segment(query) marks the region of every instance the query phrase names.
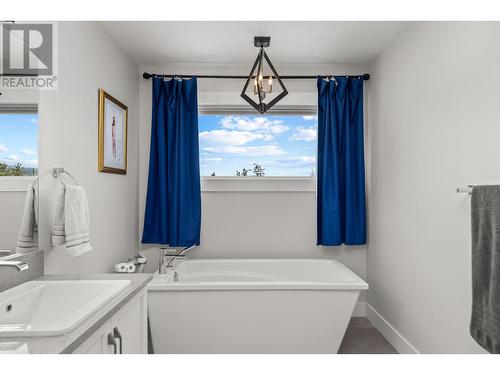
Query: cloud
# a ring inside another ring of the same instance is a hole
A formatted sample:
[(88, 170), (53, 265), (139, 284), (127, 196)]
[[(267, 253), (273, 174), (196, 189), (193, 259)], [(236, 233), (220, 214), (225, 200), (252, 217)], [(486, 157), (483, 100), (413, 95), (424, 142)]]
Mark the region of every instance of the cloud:
[(31, 118), (29, 121), (32, 123), (36, 123), (34, 124), (38, 123), (38, 118)]
[(266, 136), (262, 134), (255, 133), (248, 131), (227, 130), (223, 129), (221, 130), (204, 131), (199, 134), (200, 140), (211, 143), (215, 143), (232, 145), (236, 146), (243, 145), (249, 142), (256, 140), (268, 140)]
[(38, 159), (20, 159), (17, 155), (13, 154), (10, 155), (1, 159), (1, 161), (10, 165), (14, 165), (18, 163), (20, 163), (23, 167), (32, 168), (37, 168), (38, 166)]
[(305, 115), (307, 116), (302, 116), (303, 119), (307, 121), (317, 120), (317, 118), (319, 117), (315, 116)]
[(219, 124), (222, 128), (208, 131), (204, 131), (199, 134), (199, 139), (203, 146), (201, 150), (217, 153), (243, 155), (280, 155), (285, 153), (278, 145), (271, 145), (247, 146), (247, 144), (254, 141), (269, 142), (273, 141), (276, 135), (283, 133), (289, 130), (289, 126), (285, 126), (283, 120), (275, 120), (264, 117), (225, 116), (220, 119)]
[(202, 150), (214, 154), (232, 154), (236, 155), (259, 156), (263, 155), (268, 156), (282, 155), (287, 153), (277, 145), (265, 145), (263, 146), (231, 146), (211, 147), (207, 147)]
[(209, 157), (207, 158), (205, 158), (201, 159), (201, 162), (204, 163), (214, 163), (219, 162), (223, 160), (223, 158), (219, 157), (212, 157), (214, 158)]
[(297, 157), (293, 157), (278, 159), (268, 163), (269, 166), (286, 168), (315, 167), (316, 161), (315, 157), (307, 156), (299, 156)]
[(8, 151), (8, 148), (2, 143), (0, 143), (0, 152), (4, 152)]
[(36, 151), (32, 149), (26, 148), (22, 148), (21, 151), (24, 155), (29, 155), (27, 156), (35, 155), (36, 153)]
[(32, 159), (34, 160), (22, 160), (20, 161), (23, 166), (26, 167), (30, 168), (34, 168), (38, 167), (38, 160), (36, 159)]
[(303, 128), (305, 127), (297, 127), (296, 131), (289, 137), (289, 141), (301, 141), (310, 142), (315, 140), (317, 136), (317, 131), (318, 130), (313, 127)]
[(258, 117), (254, 118), (237, 116), (225, 116), (220, 120), (220, 124), (222, 128), (229, 129), (233, 129), (243, 131), (250, 131), (262, 133), (276, 134), (280, 134), (285, 132), (289, 130), (288, 126), (283, 125), (284, 121), (282, 120), (272, 120), (268, 118), (264, 117)]

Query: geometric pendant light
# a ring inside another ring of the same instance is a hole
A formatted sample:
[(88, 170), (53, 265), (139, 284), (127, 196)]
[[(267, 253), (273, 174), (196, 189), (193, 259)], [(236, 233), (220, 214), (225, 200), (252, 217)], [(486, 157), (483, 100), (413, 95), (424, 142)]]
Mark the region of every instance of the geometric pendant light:
[[(264, 49), (270, 45), (270, 37), (254, 37), (254, 46), (260, 48), (258, 55), (253, 65), (244, 87), (241, 93), (241, 97), (245, 100), (260, 113), (263, 114), (267, 111), (288, 94), (287, 90)], [(273, 80), (277, 80), (281, 91), (278, 96), (273, 90)], [(258, 100), (253, 100), (246, 92), (251, 87), (251, 93)]]

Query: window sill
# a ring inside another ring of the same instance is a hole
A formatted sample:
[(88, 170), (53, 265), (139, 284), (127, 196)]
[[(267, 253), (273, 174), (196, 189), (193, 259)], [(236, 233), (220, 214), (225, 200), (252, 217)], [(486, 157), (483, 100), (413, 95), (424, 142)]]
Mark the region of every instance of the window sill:
[(280, 177), (276, 176), (260, 177), (231, 177), (205, 176), (201, 178), (201, 188), (202, 192), (316, 192), (316, 177)]
[(31, 185), (35, 180), (37, 176), (0, 176), (0, 192), (26, 192)]

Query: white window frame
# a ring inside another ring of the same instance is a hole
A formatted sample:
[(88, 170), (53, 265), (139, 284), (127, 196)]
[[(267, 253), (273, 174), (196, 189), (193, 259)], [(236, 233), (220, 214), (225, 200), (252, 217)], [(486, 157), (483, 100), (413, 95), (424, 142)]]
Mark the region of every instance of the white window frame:
[[(24, 192), (28, 190), (28, 189), (38, 176), (0, 176), (0, 192)], [(19, 114), (26, 113), (35, 113), (38, 115), (38, 104), (0, 104), (0, 114), (10, 114), (15, 113)]]
[[(206, 193), (217, 192), (316, 192), (316, 176), (264, 176), (260, 177), (248, 176), (201, 176), (201, 191)], [(198, 113), (202, 115), (256, 115), (255, 111), (247, 106), (209, 105), (199, 105), (198, 109)], [(274, 115), (317, 115), (317, 107), (314, 105), (307, 105), (303, 106), (277, 106), (271, 110), (269, 114)]]
[(0, 192), (26, 192), (33, 183), (38, 176), (0, 176)]

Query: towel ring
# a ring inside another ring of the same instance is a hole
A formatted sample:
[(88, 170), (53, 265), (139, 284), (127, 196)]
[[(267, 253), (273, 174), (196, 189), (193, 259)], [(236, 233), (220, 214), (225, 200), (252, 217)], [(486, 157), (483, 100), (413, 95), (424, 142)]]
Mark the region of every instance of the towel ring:
[(52, 174), (54, 178), (58, 178), (62, 185), (66, 187), (67, 186), (63, 179), (61, 175), (64, 174), (68, 175), (71, 178), (75, 184), (75, 185), (79, 185), (75, 177), (73, 176), (63, 168), (53, 168), (52, 170)]

